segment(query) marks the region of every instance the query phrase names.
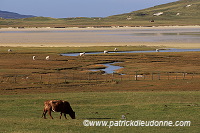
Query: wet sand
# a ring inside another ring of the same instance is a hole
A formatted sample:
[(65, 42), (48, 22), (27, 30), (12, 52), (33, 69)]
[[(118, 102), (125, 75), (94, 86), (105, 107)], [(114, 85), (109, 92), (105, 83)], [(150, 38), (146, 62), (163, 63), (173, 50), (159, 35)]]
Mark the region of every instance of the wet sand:
[[(190, 29), (200, 29), (200, 26), (174, 26), (172, 27), (133, 27), (111, 28), (66, 28), (62, 29), (44, 28), (26, 28), (22, 29), (8, 28), (4, 29), (4, 28), (0, 29), (0, 46), (8, 46), (15, 47), (19, 46), (24, 47), (71, 47), (94, 46), (139, 46), (143, 45), (148, 46), (154, 46), (182, 48), (200, 48), (200, 42), (178, 42), (174, 41), (166, 42), (168, 41), (158, 42), (151, 42), (134, 40), (132, 36), (128, 36), (124, 35), (126, 31), (129, 35), (131, 32), (129, 31), (139, 30), (137, 29), (148, 30), (169, 30), (173, 31), (173, 29), (181, 29), (185, 30)], [(138, 36), (141, 37), (143, 36)], [(123, 30), (123, 34), (122, 33)]]

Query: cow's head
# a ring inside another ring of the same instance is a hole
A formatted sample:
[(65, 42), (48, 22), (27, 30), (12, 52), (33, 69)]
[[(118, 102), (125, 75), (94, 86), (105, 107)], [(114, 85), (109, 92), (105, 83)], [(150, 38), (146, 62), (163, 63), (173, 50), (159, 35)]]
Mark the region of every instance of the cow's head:
[(73, 111), (69, 114), (72, 119), (75, 119), (75, 112)]

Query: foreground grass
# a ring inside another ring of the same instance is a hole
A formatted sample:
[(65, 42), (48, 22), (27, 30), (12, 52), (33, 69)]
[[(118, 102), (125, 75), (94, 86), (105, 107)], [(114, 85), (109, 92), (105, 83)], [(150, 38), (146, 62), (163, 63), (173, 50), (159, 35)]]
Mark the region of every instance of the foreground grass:
[[(199, 79), (195, 75), (194, 79), (164, 80), (165, 79), (157, 80), (131, 81), (107, 82), (105, 84), (74, 86), (64, 86), (59, 88), (59, 84), (48, 86), (37, 84), (29, 84), (17, 81), (17, 83), (2, 82), (1, 87), (0, 100), (1, 104), (0, 113), (0, 132), (29, 132), (33, 133), (44, 132), (116, 132), (165, 132), (190, 132), (197, 133), (200, 128), (199, 111), (200, 105)], [(150, 72), (154, 71), (165, 72), (190, 72), (199, 73), (199, 52), (175, 53), (158, 53), (136, 54), (118, 54), (98, 55), (84, 56), (83, 58), (75, 57), (68, 57), (58, 56), (58, 53), (68, 52), (97, 51), (103, 51), (105, 47), (85, 47), (78, 48), (74, 47), (58, 48), (30, 48), (14, 47), (12, 53), (7, 53), (8, 47), (1, 47), (1, 54), (0, 58), (1, 66), (0, 70), (1, 75), (14, 74), (28, 74), (32, 75), (36, 72), (42, 72), (54, 74), (60, 72), (70, 74), (75, 71), (81, 76), (87, 68), (103, 62), (120, 60), (126, 69), (122, 70), (124, 73), (133, 74), (137, 71), (140, 72)], [(119, 121), (122, 115), (126, 115), (127, 120), (139, 120), (150, 121), (154, 120), (163, 121), (191, 121), (191, 126), (187, 127), (99, 127), (84, 127), (82, 122), (86, 119), (91, 120)], [(43, 102), (50, 99), (60, 99), (67, 100), (71, 103), (72, 107), (76, 113), (77, 119), (73, 121), (70, 117), (68, 120), (63, 119), (59, 120), (59, 113), (53, 113), (54, 120), (49, 119), (45, 120), (41, 118), (43, 107)], [(144, 47), (120, 47), (120, 50), (136, 50), (140, 49), (144, 50), (152, 48)], [(44, 61), (44, 57), (52, 53), (50, 62)], [(36, 61), (32, 62), (32, 55), (35, 55), (39, 58)], [(33, 87), (30, 89), (19, 89), (15, 90), (15, 88), (25, 88)], [(109, 50), (113, 50), (115, 47), (106, 47)], [(63, 70), (58, 68), (69, 68)], [(36, 85), (39, 89), (34, 89)], [(74, 71), (73, 67), (77, 67)]]
[[(199, 91), (180, 91), (182, 92), (174, 91), (169, 92), (165, 91), (163, 92), (153, 91), (145, 92), (87, 92), (65, 93), (34, 94), (16, 95), (1, 95), (0, 100), (1, 101), (0, 118), (1, 123), (0, 128), (0, 132), (47, 132), (117, 132), (146, 132), (150, 133), (155, 132), (169, 132), (167, 133), (176, 132), (185, 132), (198, 133), (200, 125), (199, 115), (200, 101), (199, 97), (200, 93)], [(85, 119), (97, 121), (99, 120), (108, 121), (116, 121), (120, 120), (122, 115), (126, 115), (127, 120), (132, 120), (134, 121), (139, 120), (150, 121), (154, 120), (163, 121), (191, 121), (191, 126), (185, 127), (110, 127), (112, 128), (104, 127), (86, 127), (82, 124)], [(40, 118), (42, 113), (43, 105), (43, 101), (49, 99), (59, 99), (68, 100), (76, 113), (77, 119), (73, 120), (68, 116), (68, 120), (63, 119), (59, 120), (59, 113), (53, 113), (54, 120), (50, 120), (49, 116), (45, 119)]]

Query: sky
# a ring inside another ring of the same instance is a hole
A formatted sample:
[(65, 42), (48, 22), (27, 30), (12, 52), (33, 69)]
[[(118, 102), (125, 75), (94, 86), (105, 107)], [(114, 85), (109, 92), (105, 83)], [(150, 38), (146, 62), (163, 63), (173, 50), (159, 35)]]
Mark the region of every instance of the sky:
[(127, 13), (134, 11), (151, 7), (158, 5), (176, 1), (178, 0), (0, 0), (0, 10), (3, 11), (7, 11), (14, 12), (25, 15), (30, 15), (48, 17), (59, 18), (80, 17), (106, 17), (108, 16), (120, 14)]

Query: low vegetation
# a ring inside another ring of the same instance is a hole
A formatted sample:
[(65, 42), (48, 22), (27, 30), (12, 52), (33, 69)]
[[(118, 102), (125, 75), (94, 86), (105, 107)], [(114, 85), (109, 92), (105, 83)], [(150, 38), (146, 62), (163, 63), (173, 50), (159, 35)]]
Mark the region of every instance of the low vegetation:
[[(16, 47), (12, 48), (8, 47), (1, 47), (0, 64), (1, 62), (0, 70), (1, 72), (0, 77), (2, 93), (9, 94), (28, 93), (32, 90), (34, 93), (39, 92), (58, 92), (60, 91), (65, 92), (66, 90), (71, 91), (77, 90), (78, 91), (104, 91), (121, 90), (123, 87), (123, 90), (158, 90), (198, 90), (199, 82), (198, 82), (200, 74), (199, 63), (200, 56), (198, 52), (163, 53), (158, 52), (152, 53), (129, 53), (119, 54), (121, 53), (106, 54), (86, 55), (82, 57), (78, 56), (61, 56), (60, 53), (83, 52), (80, 50), (89, 51), (103, 51), (104, 47), (87, 47), (83, 48), (77, 47), (55, 48), (42, 48)], [(106, 66), (101, 64), (107, 63), (111, 63), (113, 62), (121, 62), (116, 65), (122, 66), (123, 68), (117, 71), (114, 75), (109, 74), (105, 75), (102, 71), (90, 72), (89, 69), (96, 69), (105, 68)], [(152, 50), (158, 47), (147, 47), (143, 46), (139, 47), (126, 46), (122, 46), (117, 48), (120, 50)], [(143, 77), (138, 79), (142, 81), (134, 81), (134, 78), (136, 71), (138, 75), (143, 75)], [(114, 47), (106, 47), (108, 51), (114, 50)], [(50, 56), (49, 60), (44, 59), (46, 56)], [(7, 52), (7, 49), (12, 49), (12, 52)], [(117, 73), (121, 73), (126, 74), (121, 76)], [(154, 80), (152, 80), (152, 74), (154, 74)], [(36, 60), (31, 59), (34, 55)], [(189, 88), (184, 85), (191, 86)], [(85, 88), (86, 85), (89, 88)], [(181, 79), (183, 80), (176, 80)]]

